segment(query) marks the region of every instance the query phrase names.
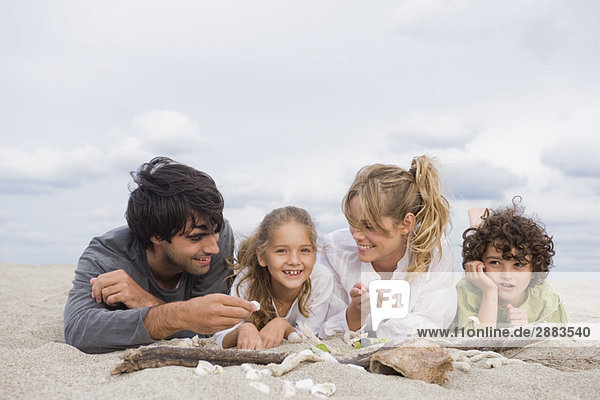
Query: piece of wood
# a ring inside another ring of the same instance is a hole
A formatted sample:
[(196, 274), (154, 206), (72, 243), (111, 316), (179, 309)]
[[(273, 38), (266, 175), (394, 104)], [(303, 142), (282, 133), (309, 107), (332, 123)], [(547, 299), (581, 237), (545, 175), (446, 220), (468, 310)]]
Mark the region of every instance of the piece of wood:
[(198, 361), (203, 360), (213, 363), (217, 363), (222, 366), (239, 365), (243, 363), (263, 364), (276, 363), (281, 363), (287, 354), (258, 352), (249, 350), (232, 350), (176, 347), (168, 346), (156, 346), (154, 347), (142, 347), (135, 349), (129, 349), (122, 355), (122, 360), (111, 373), (113, 375), (137, 371), (147, 368), (156, 368), (166, 366), (176, 366), (195, 367), (198, 365)]

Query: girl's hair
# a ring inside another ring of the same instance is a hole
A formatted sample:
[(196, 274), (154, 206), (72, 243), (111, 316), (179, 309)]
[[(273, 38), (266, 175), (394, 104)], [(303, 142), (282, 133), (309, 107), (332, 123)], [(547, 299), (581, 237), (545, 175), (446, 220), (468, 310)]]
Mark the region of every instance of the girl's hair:
[(350, 201), (357, 195), (365, 221), (377, 231), (389, 235), (390, 233), (383, 224), (383, 217), (391, 217), (395, 224), (401, 223), (408, 212), (416, 216), (415, 228), (409, 237), (407, 245), (412, 254), (408, 272), (427, 272), (433, 257), (433, 250), (437, 248), (441, 256), (441, 236), (446, 234), (450, 223), (448, 202), (441, 192), (441, 184), (436, 167), (428, 156), (419, 156), (414, 158), (408, 171), (394, 165), (375, 164), (363, 167), (357, 174), (355, 179), (343, 200), (343, 211), (351, 226), (361, 229), (359, 221), (353, 220), (350, 213)]
[(496, 250), (502, 253), (502, 258), (530, 262), (533, 274), (530, 284), (530, 287), (542, 282), (546, 277), (552, 264), (552, 258), (555, 254), (552, 237), (547, 234), (542, 223), (523, 215), (523, 207), (518, 206), (515, 196), (512, 207), (501, 209), (495, 211), (487, 209), (483, 216), (481, 226), (468, 228), (463, 234), (463, 247), (462, 251), (463, 261), (463, 268), (468, 261), (482, 260), (489, 245), (493, 245)]
[[(263, 254), (266, 249), (272, 242), (275, 230), (285, 224), (295, 222), (305, 226), (313, 251), (317, 251), (317, 233), (313, 222), (308, 212), (303, 209), (291, 206), (275, 209), (266, 215), (255, 232), (240, 244), (237, 261), (233, 267), (237, 275), (243, 269), (245, 274), (237, 286), (237, 294), (240, 295), (240, 288), (244, 282), (248, 281), (247, 300), (257, 300), (260, 304), (260, 310), (253, 313), (247, 321), (253, 323), (259, 330), (278, 315), (272, 303), (273, 296), (271, 278), (268, 269), (259, 264), (257, 253)], [(298, 308), (302, 315), (309, 317), (307, 304), (311, 293), (311, 281), (309, 277), (303, 284), (298, 297)]]

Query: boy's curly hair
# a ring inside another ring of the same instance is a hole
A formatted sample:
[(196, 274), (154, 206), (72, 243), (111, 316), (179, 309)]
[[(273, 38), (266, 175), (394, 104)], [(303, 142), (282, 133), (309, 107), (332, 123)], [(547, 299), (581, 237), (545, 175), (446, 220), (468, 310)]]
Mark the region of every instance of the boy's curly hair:
[(488, 209), (482, 217), (483, 222), (477, 227), (472, 227), (464, 231), (462, 253), (464, 269), (466, 263), (470, 261), (481, 260), (488, 246), (493, 245), (497, 251), (501, 252), (504, 259), (515, 259), (521, 261), (530, 260), (533, 275), (530, 283), (530, 287), (542, 282), (546, 277), (552, 264), (552, 258), (555, 254), (552, 237), (547, 234), (543, 224), (523, 215), (523, 208), (517, 205), (513, 199), (513, 206), (495, 211)]

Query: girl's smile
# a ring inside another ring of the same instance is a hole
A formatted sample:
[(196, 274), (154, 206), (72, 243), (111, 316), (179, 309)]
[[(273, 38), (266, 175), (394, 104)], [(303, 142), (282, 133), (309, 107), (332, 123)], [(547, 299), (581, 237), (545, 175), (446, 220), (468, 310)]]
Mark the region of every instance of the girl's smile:
[(257, 252), (259, 262), (262, 267), (268, 268), (274, 293), (274, 297), (283, 299), (288, 297), (295, 298), (305, 282), (310, 276), (316, 261), (316, 253), (305, 226), (294, 221), (279, 226), (274, 232), (269, 246), (262, 252)]

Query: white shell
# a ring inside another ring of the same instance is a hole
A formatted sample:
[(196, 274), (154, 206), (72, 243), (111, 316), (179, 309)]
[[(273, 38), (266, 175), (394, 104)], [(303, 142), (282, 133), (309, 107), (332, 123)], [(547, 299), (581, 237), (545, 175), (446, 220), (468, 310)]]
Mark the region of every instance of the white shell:
[(291, 381), (285, 379), (283, 383), (282, 394), (284, 398), (294, 397), (296, 394), (296, 389), (294, 385)]
[(249, 382), (249, 386), (265, 394), (269, 394), (270, 392), (270, 387), (264, 383), (260, 382), (258, 382), (252, 381), (254, 382)]
[(255, 300), (251, 301), (251, 302), (255, 307), (255, 311), (259, 311), (261, 307), (259, 302)]
[(219, 374), (223, 372), (223, 368), (222, 367), (217, 365), (213, 365), (209, 362), (208, 361), (200, 360), (198, 363), (197, 367), (195, 368), (194, 373), (199, 376), (205, 376), (213, 374)]
[(295, 387), (300, 390), (304, 390), (309, 391), (313, 388), (314, 384), (313, 380), (311, 378), (307, 378), (307, 379), (300, 380), (295, 383)]
[(298, 332), (293, 332), (288, 335), (288, 339), (287, 340), (292, 343), (301, 343), (302, 341), (303, 340)]
[(334, 383), (321, 383), (313, 386), (311, 390), (311, 394), (317, 397), (325, 398), (328, 397), (332, 396), (335, 392), (336, 391), (336, 387)]

